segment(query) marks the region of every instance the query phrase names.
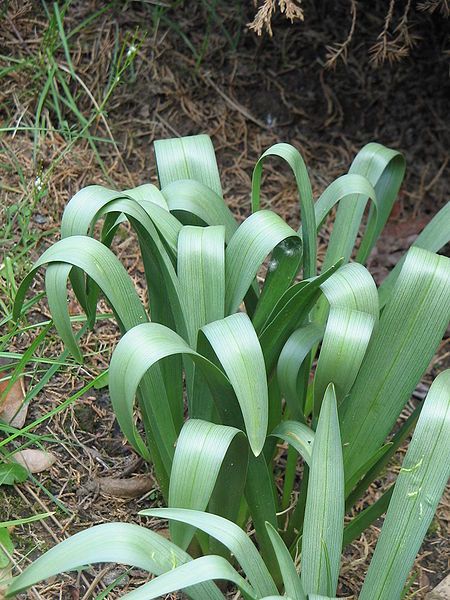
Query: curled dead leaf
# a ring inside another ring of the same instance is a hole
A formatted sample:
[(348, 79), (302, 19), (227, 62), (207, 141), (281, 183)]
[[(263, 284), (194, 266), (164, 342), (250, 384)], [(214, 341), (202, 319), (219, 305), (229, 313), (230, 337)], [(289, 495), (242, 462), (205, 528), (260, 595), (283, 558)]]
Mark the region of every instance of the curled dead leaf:
[(47, 470), (56, 462), (56, 457), (51, 453), (36, 449), (25, 449), (14, 454), (14, 460), (26, 468), (31, 473), (39, 473)]

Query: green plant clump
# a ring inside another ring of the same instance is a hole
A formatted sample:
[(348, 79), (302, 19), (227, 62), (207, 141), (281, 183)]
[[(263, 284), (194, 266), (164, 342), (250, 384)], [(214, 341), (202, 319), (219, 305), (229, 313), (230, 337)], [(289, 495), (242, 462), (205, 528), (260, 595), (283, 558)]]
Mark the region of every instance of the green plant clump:
[[(231, 580), (246, 598), (278, 597), (281, 592), (296, 600), (335, 597), (342, 549), (387, 510), (385, 522), (359, 599), (364, 600), (398, 600), (444, 488), (450, 463), (450, 369), (437, 376), (424, 403), (392, 434), (396, 421), (430, 362), (447, 327), (450, 315), (450, 259), (436, 254), (450, 239), (450, 203), (443, 207), (379, 288), (364, 265), (387, 220), (404, 176), (405, 164), (402, 155), (377, 143), (367, 144), (357, 155), (348, 172), (330, 184), (315, 203), (304, 160), (294, 146), (277, 143), (260, 156), (252, 178), (252, 215), (239, 225), (225, 204), (213, 147), (207, 135), (155, 142), (160, 191), (150, 183), (121, 193), (93, 185), (82, 190), (68, 203), (61, 225), (62, 239), (43, 254), (17, 291), (14, 316), (19, 319), (25, 295), (37, 269), (46, 264), (46, 291), (55, 326), (73, 356), (82, 360), (67, 308), (67, 278), (93, 327), (100, 293), (109, 301), (123, 335), (112, 356), (108, 376), (111, 402), (122, 431), (137, 453), (152, 464), (168, 508), (147, 510), (142, 513), (169, 519), (172, 542), (141, 526), (116, 523), (101, 525), (78, 534), (47, 552), (11, 583), (10, 596), (54, 574), (97, 562), (118, 562), (145, 569), (158, 577), (123, 597), (148, 599), (182, 588), (193, 600), (224, 597), (212, 580)], [(263, 163), (272, 156), (288, 162), (298, 186), (302, 227), (297, 232), (273, 212), (259, 207)], [(109, 248), (119, 228), (127, 220), (139, 239), (150, 305), (144, 306), (121, 262)], [(396, 484), (344, 526), (344, 518), (418, 423)], [(328, 214), (336, 205), (335, 222), (320, 273), (317, 264), (317, 234)], [(279, 443), (288, 444), (286, 463), (280, 461)], [(250, 524), (256, 531), (256, 546), (244, 532)], [(138, 403), (142, 424), (135, 424), (134, 403)], [(270, 256), (262, 287), (258, 276)], [(102, 224), (99, 241), (93, 237), (99, 220)], [(299, 483), (298, 457), (304, 465)], [(364, 234), (357, 237), (364, 220)]]

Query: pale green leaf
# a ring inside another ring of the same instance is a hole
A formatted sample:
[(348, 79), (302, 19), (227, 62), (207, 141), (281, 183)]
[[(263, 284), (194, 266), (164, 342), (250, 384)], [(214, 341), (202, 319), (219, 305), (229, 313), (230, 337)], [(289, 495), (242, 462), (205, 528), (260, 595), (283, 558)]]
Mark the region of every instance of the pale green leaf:
[(155, 140), (154, 145), (158, 176), (161, 189), (173, 182), (179, 180), (191, 179), (201, 182), (210, 188), (220, 196), (222, 196), (222, 191), (215, 153), (211, 140), (208, 135), (195, 135), (178, 138)]
[(256, 456), (261, 452), (266, 438), (268, 421), (268, 397), (267, 380), (264, 359), (259, 341), (248, 316), (242, 312), (206, 325), (201, 330), (208, 340), (233, 387), (241, 409), (247, 435), (251, 449)]
[(345, 476), (349, 480), (383, 443), (428, 365), (448, 325), (450, 314), (450, 259), (413, 247), (409, 252), (391, 297), (382, 314), (378, 327), (373, 336), (358, 376), (350, 394), (342, 405), (341, 429), (344, 451)]
[[(170, 571), (179, 565), (192, 560), (190, 556), (162, 536), (137, 525), (124, 523), (111, 523), (92, 527), (75, 535), (59, 544), (45, 553), (29, 566), (16, 578), (8, 589), (7, 596), (12, 596), (30, 587), (43, 580), (66, 571), (78, 569), (91, 564), (110, 562), (129, 565), (157, 575)], [(190, 588), (187, 592), (194, 600), (218, 600), (223, 597), (215, 586), (204, 583)]]
[(397, 480), (378, 542), (360, 596), (360, 600), (390, 600), (400, 597), (403, 587), (418, 551), (429, 526), (450, 474), (450, 370), (446, 370), (437, 377), (430, 388)]
[(266, 528), (274, 549), (279, 565), (283, 581), (285, 594), (293, 600), (306, 600), (306, 596), (304, 591), (298, 574), (296, 568), (289, 551), (275, 528), (270, 523), (266, 523)]
[(278, 594), (275, 583), (259, 553), (245, 532), (235, 524), (220, 516), (184, 509), (163, 508), (143, 510), (140, 514), (178, 521), (189, 524), (213, 536), (229, 549), (233, 554), (246, 575), (250, 584), (255, 590), (259, 597)]
[[(232, 511), (236, 517), (243, 491), (243, 486), (247, 465), (246, 455), (247, 451), (247, 441), (241, 431), (233, 427), (218, 425), (201, 420), (191, 419), (186, 422), (177, 442), (171, 475), (169, 491), (169, 507), (193, 509), (201, 511), (206, 509), (213, 493), (222, 467), (227, 465), (225, 459), (233, 444), (235, 445), (234, 459), (238, 463), (233, 467), (234, 481), (227, 481), (230, 486), (217, 502), (224, 512), (233, 503)], [(176, 544), (183, 549), (187, 548), (193, 536), (194, 530), (178, 522), (170, 523), (171, 537)]]
[(301, 579), (306, 593), (331, 594), (336, 592), (340, 566), (344, 520), (344, 476), (336, 399), (333, 386), (331, 383), (325, 393), (314, 440), (308, 486), (302, 543), (301, 564)]

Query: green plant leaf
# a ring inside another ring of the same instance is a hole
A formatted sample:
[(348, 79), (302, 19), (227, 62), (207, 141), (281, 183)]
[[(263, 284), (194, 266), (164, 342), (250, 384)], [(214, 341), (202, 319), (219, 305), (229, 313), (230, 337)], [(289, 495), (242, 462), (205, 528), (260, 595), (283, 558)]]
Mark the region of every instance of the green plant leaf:
[(329, 383), (334, 382), (336, 397), (339, 405), (349, 392), (356, 378), (364, 358), (376, 321), (372, 315), (348, 308), (332, 307), (329, 313), (316, 370), (314, 381), (314, 415), (319, 414), (322, 399)]
[(258, 597), (277, 594), (277, 590), (273, 579), (259, 553), (245, 532), (235, 524), (219, 516), (192, 510), (182, 509), (163, 508), (161, 509), (150, 509), (139, 512), (143, 515), (178, 521), (189, 524), (205, 532), (214, 537), (230, 550), (242, 568), (248, 579), (250, 584), (256, 592)]
[(239, 307), (251, 285), (259, 269), (270, 252), (280, 243), (291, 238), (298, 238), (298, 234), (291, 228), (275, 213), (268, 211), (258, 211), (245, 220), (230, 240), (226, 250), (226, 305), (225, 310), (226, 314), (234, 313)]
[(214, 351), (234, 389), (241, 409), (246, 432), (253, 453), (258, 456), (262, 450), (266, 438), (268, 422), (268, 397), (267, 380), (263, 354), (256, 333), (248, 316), (242, 312), (204, 326), (201, 331), (205, 336)]
[[(226, 465), (225, 460), (227, 453), (232, 451), (231, 445), (235, 444), (234, 459), (238, 463), (232, 468), (233, 476), (233, 481), (228, 480), (228, 489), (216, 503), (221, 509), (221, 514), (236, 519), (239, 505), (242, 496), (247, 466), (247, 441), (241, 431), (232, 427), (214, 424), (199, 420), (191, 419), (185, 423), (177, 443), (171, 475), (169, 491), (169, 507), (192, 509), (201, 511), (206, 509), (210, 500), (222, 467)], [(171, 538), (178, 546), (184, 549), (188, 547), (194, 533), (192, 528), (177, 522), (170, 523)]]
[(170, 211), (172, 212), (183, 222), (186, 215), (200, 220), (207, 225), (220, 225), (225, 227), (225, 239), (227, 244), (239, 226), (232, 213), (224, 201), (222, 197), (201, 182), (192, 180), (181, 180), (175, 181), (162, 188), (162, 193), (167, 202)]
[[(397, 151), (386, 147), (378, 143), (372, 142), (363, 147), (356, 156), (348, 172), (365, 176), (374, 188), (377, 200), (377, 210), (375, 211), (373, 203), (370, 209), (365, 234), (357, 254), (357, 262), (365, 262), (388, 219), (403, 180), (406, 166), (404, 157)], [(340, 205), (337, 212), (333, 231), (341, 222), (345, 222), (353, 211), (348, 206)], [(360, 221), (363, 213), (363, 209), (360, 217), (356, 220)]]
[[(369, 198), (372, 202), (372, 209), (376, 218), (378, 211), (376, 195), (374, 188), (365, 176), (355, 173), (348, 173), (333, 181), (324, 191), (315, 204), (315, 216), (318, 231), (333, 207), (339, 203), (338, 210), (345, 213), (345, 217), (336, 217), (324, 260), (323, 269), (325, 270), (335, 262), (342, 257), (346, 264), (349, 260), (353, 250), (366, 204)], [(364, 238), (368, 235), (373, 237), (365, 242), (372, 245), (375, 232), (366, 230)]]
[(342, 266), (328, 278), (323, 281), (320, 286), (323, 293), (330, 307), (337, 308), (345, 308), (369, 314), (377, 321), (379, 317), (379, 306), (378, 295), (376, 285), (372, 277), (366, 268), (357, 263), (350, 263)]
[[(111, 251), (98, 241), (85, 236), (71, 236), (56, 243), (43, 253), (20, 285), (16, 295), (13, 313), (14, 320), (19, 317), (26, 292), (38, 268), (48, 263), (61, 262), (77, 266), (88, 274), (100, 287), (113, 308), (122, 327), (128, 329), (147, 320), (147, 316), (131, 281), (123, 266)], [(64, 333), (63, 327), (61, 337)]]
[(315, 346), (320, 342), (323, 336), (323, 328), (314, 323), (309, 323), (293, 332), (286, 342), (279, 356), (277, 367), (277, 377), (281, 392), (285, 399), (291, 415), (295, 419), (303, 422), (307, 388), (309, 381), (309, 375), (311, 366), (310, 353)]
[(272, 431), (271, 436), (281, 438), (296, 450), (309, 466), (311, 465), (312, 454), (315, 432), (304, 424), (299, 422), (287, 420), (282, 422)]
[[(65, 540), (41, 556), (14, 579), (7, 592), (7, 597), (13, 596), (43, 580), (63, 572), (78, 569), (90, 564), (110, 562), (124, 564), (139, 568), (157, 575), (170, 571), (179, 565), (191, 561), (191, 557), (171, 542), (155, 533), (137, 525), (124, 523), (111, 523), (92, 527)], [(213, 584), (203, 583), (189, 588), (185, 592), (195, 600), (217, 600), (224, 597)]]
[(293, 600), (306, 600), (306, 596), (301, 583), (300, 579), (289, 551), (275, 528), (270, 523), (266, 523), (266, 528), (274, 549), (279, 565), (282, 576), (285, 594)]
[(400, 597), (405, 582), (421, 544), (430, 524), (450, 474), (450, 370), (446, 370), (435, 379), (428, 393), (409, 447), (396, 482), (384, 523), (360, 596), (360, 600), (389, 600)]
[[(158, 323), (149, 323), (142, 327), (136, 327), (127, 332), (118, 343), (112, 356), (109, 371), (109, 385), (111, 400), (116, 416), (122, 430), (129, 441), (140, 454), (146, 453), (146, 446), (137, 430), (133, 416), (133, 407), (136, 393), (139, 385), (149, 369), (154, 369), (156, 364), (161, 360), (171, 356), (183, 354), (191, 356), (195, 359), (202, 362), (202, 366), (209, 369), (215, 376), (221, 378), (226, 384), (226, 379), (218, 368), (195, 352), (179, 335), (170, 329)], [(173, 451), (173, 447), (176, 437), (171, 416), (160, 397), (165, 383), (152, 379), (147, 390), (146, 401), (147, 408), (152, 410), (158, 427), (154, 431), (158, 435), (157, 444), (162, 449), (166, 449), (171, 466)]]
[(283, 143), (279, 143), (272, 146), (261, 155), (254, 168), (252, 178), (252, 211), (258, 211), (260, 207), (260, 193), (262, 169), (266, 158), (270, 156), (275, 156), (281, 158), (288, 163), (293, 172), (296, 182), (299, 195), (299, 202), (303, 229), (302, 229), (304, 245), (303, 251), (304, 255), (304, 277), (307, 278), (313, 277), (316, 273), (316, 224), (311, 184), (304, 161), (301, 155), (295, 147), (289, 144)]
[(6, 569), (11, 562), (10, 558), (14, 551), (14, 546), (7, 528), (5, 527), (0, 527), (0, 569)]
[(179, 566), (168, 572), (166, 572), (156, 578), (134, 590), (123, 595), (122, 598), (128, 600), (150, 600), (179, 590), (184, 588), (189, 595), (189, 588), (207, 582), (217, 579), (233, 582), (241, 591), (246, 596), (254, 600), (258, 599), (253, 589), (237, 572), (230, 564), (227, 560), (219, 556), (211, 555), (198, 558), (186, 564)]
[(320, 285), (339, 268), (340, 263), (338, 263), (317, 277), (294, 284), (282, 296), (272, 312), (259, 337), (265, 360), (267, 372), (271, 373), (276, 364), (281, 350), (291, 334), (306, 320), (311, 309), (321, 294)]
[(182, 228), (178, 240), (178, 275), (180, 282), (180, 293), (183, 297), (189, 331), (189, 338), (191, 345), (195, 348), (198, 330), (206, 324), (224, 318), (225, 296), (225, 248), (224, 227), (219, 226), (207, 227), (191, 227), (187, 226)]
[(292, 237), (283, 241), (274, 248), (268, 266), (263, 288), (252, 317), (252, 321), (256, 331), (259, 332), (262, 328), (282, 295), (288, 288), (294, 280), (299, 270), (302, 258), (302, 245), (299, 237)]
[(450, 313), (450, 259), (413, 247), (409, 253), (390, 299), (384, 310), (355, 383), (349, 395), (342, 405), (341, 431), (343, 443), (346, 478), (350, 479), (382, 444), (429, 363), (448, 324)]
[(173, 181), (191, 179), (201, 182), (210, 188), (220, 196), (222, 196), (222, 191), (215, 153), (211, 140), (208, 135), (195, 135), (178, 138), (155, 140), (154, 144), (155, 156), (160, 186), (161, 190)]
[(344, 476), (336, 399), (333, 385), (329, 384), (323, 401), (313, 446), (303, 530), (301, 561), (301, 575), (302, 583), (307, 593), (330, 594), (335, 593), (339, 574), (344, 522)]
[(4, 463), (0, 464), (0, 486), (5, 485), (13, 485), (16, 483), (21, 483), (25, 481), (28, 477), (28, 472), (26, 468), (19, 464), (14, 462), (15, 463)]

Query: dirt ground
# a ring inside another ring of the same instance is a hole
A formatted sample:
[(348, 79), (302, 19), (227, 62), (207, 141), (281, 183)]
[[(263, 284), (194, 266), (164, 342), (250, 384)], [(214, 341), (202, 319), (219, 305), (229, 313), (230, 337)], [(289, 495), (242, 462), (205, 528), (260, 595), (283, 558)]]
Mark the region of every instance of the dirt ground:
[[(350, 17), (345, 3), (310, 4), (305, 22), (292, 25), (282, 19), (274, 20), (274, 36), (259, 38), (246, 27), (255, 11), (248, 2), (175, 2), (168, 7), (157, 2), (114, 2), (71, 1), (63, 20), (66, 33), (83, 24), (68, 40), (76, 78), (70, 78), (70, 63), (40, 2), (5, 2), (0, 37), (0, 168), (2, 172), (0, 222), (6, 231), (0, 253), (13, 258), (17, 284), (32, 263), (57, 237), (64, 204), (81, 188), (95, 182), (122, 189), (157, 180), (151, 146), (154, 139), (207, 132), (216, 147), (225, 197), (238, 218), (249, 214), (252, 166), (263, 151), (277, 141), (287, 141), (300, 149), (307, 163), (316, 197), (334, 179), (346, 171), (359, 148), (374, 140), (403, 151), (407, 159), (407, 176), (391, 218), (369, 265), (379, 282), (447, 198), (449, 131), (448, 115), (449, 67), (445, 46), (447, 21), (434, 15), (423, 16), (415, 30), (422, 40), (401, 63), (373, 68), (367, 51), (383, 24), (385, 2), (375, 2), (370, 13), (362, 12), (346, 65), (339, 61), (334, 70), (323, 70), (327, 44), (345, 39)], [(136, 513), (160, 500), (157, 487), (150, 484), (138, 498), (122, 499), (100, 489), (98, 478), (148, 475), (146, 468), (123, 441), (111, 411), (106, 390), (91, 391), (33, 430), (58, 459), (51, 469), (12, 489), (0, 488), (1, 520), (19, 518), (35, 512), (55, 511), (54, 515), (42, 523), (25, 526), (15, 534), (17, 568), (22, 569), (38, 554), (73, 533), (94, 524), (116, 520), (149, 524)], [(61, 404), (106, 366), (118, 333), (109, 321), (102, 321), (82, 339), (87, 362), (79, 367), (69, 358), (31, 403), (27, 422), (31, 422)], [(449, 571), (450, 551), (448, 543), (450, 498), (448, 494), (442, 500), (416, 563), (409, 598), (422, 599)], [(22, 596), (31, 598), (87, 600), (114, 581), (123, 569), (113, 566), (55, 578)], [(378, 522), (346, 550), (338, 595), (354, 598), (360, 587), (379, 532)], [(290, 173), (276, 166), (268, 167), (263, 189), (267, 204), (294, 226), (298, 225), (298, 198)], [(59, 79), (55, 90), (67, 99), (61, 102), (59, 115), (50, 96), (42, 103), (39, 121), (40, 133), (36, 135), (36, 115), (51, 66), (55, 62), (67, 79), (74, 110)], [(405, 412), (405, 416), (421, 401), (436, 374), (450, 364), (448, 335)], [(131, 235), (114, 246), (140, 288), (144, 277), (135, 242)], [(398, 472), (403, 449), (356, 509), (380, 495)], [(121, 45), (137, 53), (118, 83), (110, 81)], [(116, 598), (145, 580), (146, 574), (132, 569), (109, 597)], [(40, 357), (54, 358), (64, 351), (53, 331), (37, 349)], [(31, 324), (50, 318), (44, 299), (26, 316)], [(32, 330), (15, 339), (11, 350), (24, 352), (36, 333)], [(34, 386), (43, 370), (30, 367), (26, 381), (28, 388)], [(100, 118), (94, 113), (111, 84), (115, 84)], [(87, 129), (94, 138), (95, 150), (80, 132), (91, 115), (95, 115)], [(43, 277), (39, 274), (32, 289), (36, 293), (43, 289)], [(100, 10), (90, 23), (82, 23)], [(326, 244), (327, 228), (320, 243)]]

